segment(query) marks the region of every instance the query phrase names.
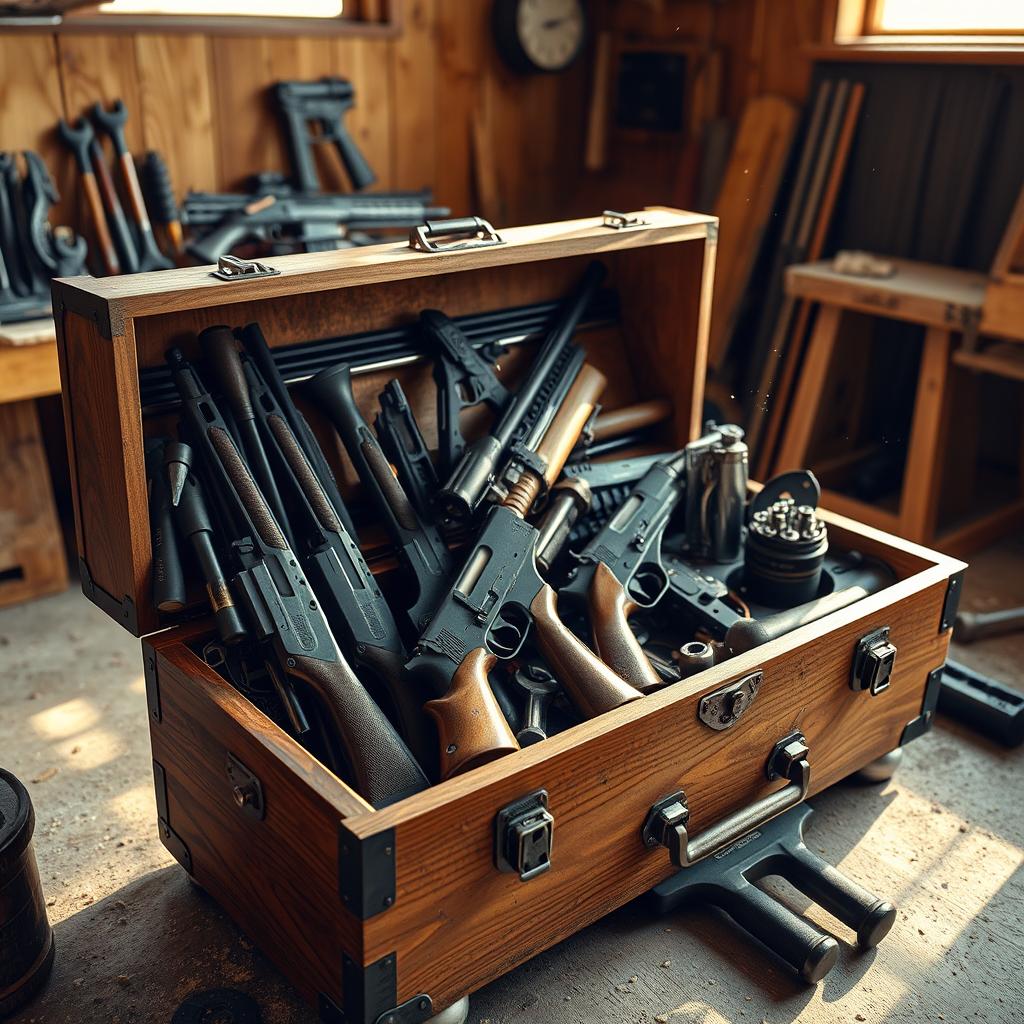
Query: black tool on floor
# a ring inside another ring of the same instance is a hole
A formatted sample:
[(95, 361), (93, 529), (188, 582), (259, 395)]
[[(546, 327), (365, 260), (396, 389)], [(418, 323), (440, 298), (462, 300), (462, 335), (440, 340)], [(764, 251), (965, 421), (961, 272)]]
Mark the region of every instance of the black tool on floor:
[(814, 808), (804, 803), (753, 831), (724, 850), (668, 878), (653, 889), (649, 897), (656, 912), (663, 915), (688, 905), (703, 904), (716, 906), (781, 959), (809, 985), (820, 981), (837, 964), (840, 943), (754, 884), (769, 875), (780, 876), (856, 932), (859, 949), (873, 949), (888, 933), (897, 916), (895, 908), (858, 885), (822, 858), (808, 851), (802, 835)]
[(1024, 739), (1024, 693), (953, 660), (947, 660), (943, 671), (938, 700), (938, 711), (1007, 746), (1018, 746)]
[(0, 1019), (8, 1016), (27, 1003), (48, 979), (54, 956), (53, 933), (47, 918), (46, 905), (32, 845), (35, 817), (31, 800), (25, 786), (12, 774), (0, 768)]

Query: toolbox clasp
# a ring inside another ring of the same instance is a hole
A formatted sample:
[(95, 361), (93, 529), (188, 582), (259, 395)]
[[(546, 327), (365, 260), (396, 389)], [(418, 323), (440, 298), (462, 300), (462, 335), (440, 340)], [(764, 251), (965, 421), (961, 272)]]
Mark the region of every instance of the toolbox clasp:
[(518, 800), (499, 811), (495, 823), (495, 864), (499, 870), (517, 873), (521, 881), (527, 881), (548, 870), (551, 865), (554, 819), (548, 808), (548, 793), (542, 789)]

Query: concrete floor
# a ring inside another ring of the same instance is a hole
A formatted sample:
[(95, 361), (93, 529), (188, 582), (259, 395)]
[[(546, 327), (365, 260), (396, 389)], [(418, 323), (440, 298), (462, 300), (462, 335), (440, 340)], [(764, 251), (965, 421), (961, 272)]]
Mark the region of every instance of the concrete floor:
[[(491, 1024), (641, 1022), (894, 1022), (928, 1020), (1005, 1022), (1024, 1019), (1024, 748), (1008, 752), (941, 718), (937, 729), (911, 746), (895, 781), (878, 788), (837, 787), (813, 800), (817, 810), (808, 832), (808, 844), (900, 909), (895, 929), (876, 951), (859, 956), (844, 942), (840, 965), (818, 987), (804, 988), (713, 911), (696, 911), (657, 921), (632, 904), (474, 995), (469, 1021)], [(75, 592), (0, 612), (0, 763), (26, 781), (37, 809), (36, 851), (58, 945), (54, 973), (46, 990), (15, 1021), (19, 1024), (166, 1024), (189, 993), (221, 987), (240, 990), (258, 1001), (264, 1024), (305, 1024), (317, 1018), (211, 900), (194, 890), (157, 840), (143, 679), (138, 644)], [(964, 606), (981, 609), (1024, 602), (1024, 540), (1012, 540), (979, 555), (968, 577)], [(957, 657), (1024, 689), (1024, 635), (957, 650)], [(808, 916), (827, 927), (829, 918), (813, 907)], [(206, 1024), (229, 1024), (225, 1017), (203, 1017)], [(840, 940), (851, 935), (833, 924)]]

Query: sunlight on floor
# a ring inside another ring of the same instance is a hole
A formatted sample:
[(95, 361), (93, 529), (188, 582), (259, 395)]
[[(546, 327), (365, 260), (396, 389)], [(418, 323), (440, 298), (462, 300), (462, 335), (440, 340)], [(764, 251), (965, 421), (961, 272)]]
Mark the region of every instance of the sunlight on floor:
[(101, 715), (91, 703), (81, 698), (74, 698), (31, 715), (28, 720), (32, 727), (41, 738), (51, 740), (62, 739), (76, 736), (96, 725)]

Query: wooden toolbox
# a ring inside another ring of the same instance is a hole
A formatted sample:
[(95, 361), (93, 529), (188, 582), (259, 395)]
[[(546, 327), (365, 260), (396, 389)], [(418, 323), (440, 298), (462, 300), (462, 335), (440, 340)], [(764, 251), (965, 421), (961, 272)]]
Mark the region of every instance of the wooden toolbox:
[[(559, 299), (595, 257), (604, 263), (620, 309), (614, 327), (580, 334), (580, 342), (609, 381), (601, 402), (608, 411), (655, 396), (670, 399), (674, 411), (659, 440), (667, 451), (699, 435), (717, 224), (712, 217), (656, 208), (635, 215), (640, 222), (616, 229), (598, 218), (505, 230), (502, 245), (425, 254), (400, 244), (270, 260), (279, 275), (227, 283), (200, 268), (101, 280), (57, 280), (54, 296), (83, 588), (89, 597), (143, 640), (160, 832), (166, 847), (329, 1021), (421, 1021), (649, 889), (675, 871), (664, 847), (646, 845), (640, 834), (653, 803), (681, 788), (689, 801), (691, 842), (740, 835), (793, 794), (794, 781), (768, 779), (765, 766), (777, 742), (797, 730), (806, 738), (811, 781), (798, 796), (812, 795), (930, 728), (964, 564), (825, 512), (831, 543), (885, 560), (899, 577), (890, 587), (755, 650), (380, 810), (375, 810), (206, 665), (194, 645), (213, 631), (207, 615), (164, 630), (151, 598), (144, 438), (168, 429), (167, 415), (143, 408), (140, 386), (174, 344), (195, 356), (197, 332), (209, 325), (259, 323), (274, 348), (412, 323), (426, 306), (457, 316)], [(554, 827), (550, 869), (525, 882), (495, 863), (498, 812), (537, 790), (546, 790)], [(369, 418), (387, 379), (399, 375), (429, 442), (435, 434), (434, 387), (425, 359), (383, 367), (365, 352), (355, 392)], [(851, 667), (858, 640), (886, 625), (897, 651), (889, 687), (876, 695), (851, 688)], [(759, 669), (764, 675), (757, 699), (731, 729), (710, 729), (697, 715), (701, 698)], [(375, 572), (392, 566), (369, 530), (362, 539)], [(339, 455), (335, 468), (347, 497), (358, 503), (350, 466)]]

